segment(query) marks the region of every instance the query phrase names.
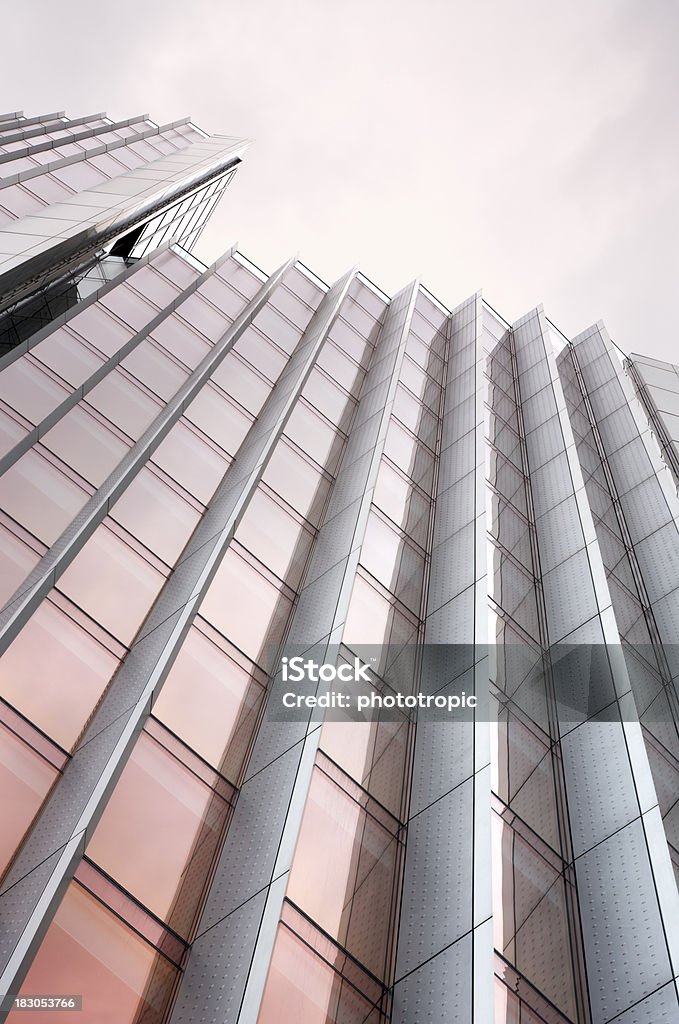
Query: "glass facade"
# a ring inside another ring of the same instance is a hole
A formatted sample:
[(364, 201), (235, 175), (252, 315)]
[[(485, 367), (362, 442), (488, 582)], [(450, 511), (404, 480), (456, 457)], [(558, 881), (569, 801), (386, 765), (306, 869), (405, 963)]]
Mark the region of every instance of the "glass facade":
[[(0, 800), (0, 1016), (16, 1023), (45, 1016), (12, 1000), (78, 996), (82, 1023), (225, 1024), (651, 1024), (678, 1021), (679, 937), (679, 703), (679, 541), (677, 368), (636, 355), (623, 363), (601, 324), (564, 344), (540, 307), (509, 325), (477, 294), (450, 311), (416, 281), (391, 298), (355, 270), (328, 287), (294, 258), (268, 276), (235, 250), (205, 268), (189, 251), (233, 173), (237, 140), (206, 136), (187, 121), (170, 126), (56, 115), (0, 120), (0, 164), (15, 177), (0, 184), (0, 333)], [(99, 202), (108, 181), (130, 196), (156, 173), (163, 187), (91, 252), (55, 252), (38, 274), (11, 247), (12, 223)], [(324, 669), (291, 676), (297, 658)]]

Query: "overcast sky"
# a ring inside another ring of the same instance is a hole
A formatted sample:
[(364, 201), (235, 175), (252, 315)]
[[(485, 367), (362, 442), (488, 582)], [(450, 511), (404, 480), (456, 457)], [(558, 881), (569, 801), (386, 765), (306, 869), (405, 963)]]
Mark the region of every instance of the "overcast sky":
[(678, 202), (679, 4), (674, 0), (421, 0), (417, 5), (397, 0), (118, 0), (114, 3), (26, 0), (14, 10), (0, 69), (3, 110), (24, 109), (27, 115), (63, 108), (72, 116), (103, 110), (116, 119), (147, 112), (160, 123), (189, 114), (203, 129), (255, 140), (202, 239), (196, 254), (210, 262), (233, 242), (267, 272), (294, 252), (327, 282), (354, 264), (390, 294), (416, 276), (449, 307), (477, 289), (509, 321), (542, 302), (550, 319), (571, 336), (601, 318), (621, 348), (679, 361), (675, 306), (679, 248)]

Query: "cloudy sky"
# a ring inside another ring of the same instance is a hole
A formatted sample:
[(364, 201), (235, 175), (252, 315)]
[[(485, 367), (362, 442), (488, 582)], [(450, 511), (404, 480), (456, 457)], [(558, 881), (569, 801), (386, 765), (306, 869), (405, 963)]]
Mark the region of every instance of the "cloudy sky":
[(288, 0), (124, 0), (102, 5), (78, 0), (26, 0), (13, 11), (14, 23), (0, 72), (4, 109), (24, 109), (27, 114), (64, 108), (73, 116), (104, 110), (116, 119), (147, 112), (159, 123), (189, 114), (206, 131), (249, 137), (255, 141), (196, 252), (208, 262), (237, 239), (243, 252), (268, 272), (294, 252), (327, 282), (354, 264), (390, 294), (416, 276), (449, 307), (477, 289), (510, 321), (542, 301), (549, 317), (569, 335), (602, 318), (621, 348), (679, 361), (675, 308), (679, 247), (678, 193), (679, 7), (675, 0), (419, 0)]

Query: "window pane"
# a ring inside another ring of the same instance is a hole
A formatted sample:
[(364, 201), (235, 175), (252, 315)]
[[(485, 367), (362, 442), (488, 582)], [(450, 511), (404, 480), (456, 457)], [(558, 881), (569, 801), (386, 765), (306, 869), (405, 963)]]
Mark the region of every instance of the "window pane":
[(159, 413), (162, 407), (159, 401), (153, 399), (139, 388), (120, 369), (114, 369), (87, 395), (87, 402), (135, 440), (139, 438), (144, 431)]
[(414, 612), (419, 611), (424, 573), (424, 556), (405, 541), (404, 536), (390, 527), (374, 510), (369, 515), (363, 545), (361, 551), (361, 563), (383, 586), (394, 594)]
[(4, 604), (16, 591), (20, 585), (39, 560), (39, 555), (20, 540), (12, 533), (0, 524), (0, 601)]
[(251, 325), (241, 336), (234, 347), (234, 351), (239, 353), (270, 380), (275, 382), (287, 362), (287, 356), (273, 345)]
[(398, 849), (395, 835), (380, 821), (371, 815), (337, 783), (316, 767), (313, 774), (293, 861), (287, 893), (288, 897), (377, 977), (384, 979), (392, 917)]
[(346, 392), (339, 387), (316, 367), (312, 372), (303, 391), (303, 396), (329, 420), (341, 430), (346, 431), (350, 421), (355, 405)]
[(117, 666), (118, 659), (71, 619), (49, 601), (44, 601), (25, 625), (18, 636), (0, 659), (0, 693), (19, 711), (63, 748), (70, 750), (78, 737)]
[(159, 273), (151, 266), (147, 265), (136, 270), (129, 283), (135, 290), (155, 303), (161, 309), (166, 307), (179, 295), (179, 289)]
[(391, 721), (327, 721), (322, 725), (321, 749), (349, 775), (394, 815), (399, 818), (402, 810), (403, 792), (407, 777), (408, 740), (409, 734), (407, 720), (402, 719)]
[(0, 457), (2, 457), (10, 451), (25, 435), (28, 431), (26, 427), (20, 424), (6, 412), (0, 408)]
[(59, 589), (114, 636), (126, 645), (133, 639), (163, 583), (164, 577), (104, 524), (98, 527), (60, 579)]
[(400, 612), (388, 598), (359, 575), (355, 580), (343, 634), (343, 642), (350, 646), (363, 644), (374, 645), (398, 645), (415, 641), (417, 634), (416, 622)]
[(133, 331), (121, 323), (107, 312), (99, 303), (95, 303), (78, 314), (69, 322), (69, 326), (76, 331), (84, 338), (107, 356), (111, 356), (122, 347), (131, 336)]
[(135, 348), (125, 359), (123, 363), (124, 368), (144, 384), (157, 395), (166, 400), (173, 396), (186, 378), (188, 372), (181, 368), (153, 343), (147, 339)]
[(147, 302), (128, 285), (124, 283), (109, 292), (99, 300), (102, 305), (116, 314), (126, 324), (133, 328), (135, 333), (156, 316), (158, 311), (154, 306)]
[(168, 564), (172, 566), (184, 548), (201, 514), (148, 467), (144, 467), (125, 490), (110, 512), (112, 518), (126, 528), (131, 534)]
[(315, 954), (309, 946), (284, 926), (280, 924), (277, 936), (257, 1024), (377, 1024), (382, 1019), (377, 1009), (323, 959)]
[(129, 450), (130, 442), (124, 440), (107, 427), (95, 414), (87, 409), (83, 404), (79, 404), (53, 426), (41, 439), (41, 443), (92, 484), (99, 487)]
[(312, 539), (311, 533), (269, 494), (260, 487), (254, 493), (236, 533), (236, 539), (261, 562), (293, 589), (297, 587), (306, 562)]
[(396, 391), (393, 409), (394, 415), (423, 442), (433, 449), (436, 443), (437, 419), (426, 407), (399, 385)]
[(233, 350), (226, 356), (224, 360), (212, 375), (212, 379), (254, 416), (259, 412), (270, 391), (270, 384), (266, 381)]
[(200, 331), (213, 342), (218, 340), (230, 326), (230, 322), (198, 294), (194, 293), (182, 303), (178, 310), (179, 314), (193, 327)]
[(2, 794), (2, 827), (0, 831), (0, 878), (3, 875), (19, 844), (40, 807), (58, 773), (56, 769), (41, 757), (0, 722), (0, 790)]
[(84, 382), (90, 375), (96, 371), (103, 361), (102, 357), (87, 347), (71, 332), (66, 328), (60, 328), (42, 341), (35, 349), (35, 358), (53, 369), (75, 388)]
[[(82, 994), (85, 1020), (99, 1024), (131, 1024), (142, 1019), (145, 1024), (161, 1024), (165, 1007), (177, 972), (172, 964), (76, 882), (72, 881), (41, 944), (21, 989), (21, 994)], [(14, 1024), (44, 1024), (45, 1011), (14, 1011), (7, 1019)], [(73, 1011), (50, 1011), (50, 1020), (57, 1024), (72, 1024)]]
[(26, 356), (18, 359), (3, 370), (0, 376), (0, 398), (23, 415), (34, 424), (40, 423), (44, 417), (59, 405), (70, 393), (69, 389), (60, 385), (39, 368), (36, 362)]
[(289, 419), (285, 429), (285, 434), (321, 466), (326, 468), (328, 472), (333, 473), (342, 447), (343, 441), (332, 426), (315, 413), (311, 408), (302, 402), (298, 402), (295, 407)]
[(154, 329), (152, 336), (159, 344), (173, 354), (190, 368), (194, 369), (210, 350), (210, 346), (181, 320), (175, 316), (171, 316)]
[(153, 455), (153, 461), (188, 491), (204, 504), (208, 502), (229, 466), (229, 460), (206, 443), (184, 422), (180, 420), (173, 427)]
[(24, 527), (47, 545), (53, 544), (87, 500), (89, 494), (34, 449), (25, 454), (0, 477), (0, 507)]
[[(187, 935), (199, 904), (206, 875), (224, 824), (228, 804), (158, 742), (142, 732), (118, 781), (86, 850), (87, 855), (149, 909), (183, 935)], [(191, 867), (192, 860), (202, 866), (202, 872), (198, 878)]]
[(253, 422), (252, 417), (242, 409), (208, 385), (203, 388), (186, 409), (185, 414), (187, 419), (194, 423), (216, 443), (232, 456), (236, 453)]
[(418, 442), (416, 438), (392, 417), (386, 434), (384, 453), (396, 466), (415, 481), (426, 493), (430, 493), (433, 479), (434, 457), (431, 451)]
[(154, 706), (154, 715), (204, 759), (224, 774), (233, 784), (237, 784), (264, 693), (265, 676), (257, 682), (243, 665), (225, 653), (200, 630), (194, 626), (190, 630)]
[(335, 380), (350, 393), (356, 394), (355, 388), (358, 380), (364, 376), (364, 371), (331, 342), (327, 342), (322, 348), (318, 360), (318, 366), (322, 368)]
[(286, 352), (291, 353), (299, 340), (301, 331), (276, 311), (271, 305), (266, 305), (255, 318), (254, 326), (258, 329), (272, 341)]
[(263, 476), (264, 481), (289, 504), (314, 524), (318, 525), (319, 517), (326, 500), (328, 489), (328, 482), (319, 472), (317, 468), (308, 461), (282, 439), (276, 446)]
[(426, 545), (429, 525), (430, 503), (424, 495), (413, 487), (411, 480), (402, 475), (383, 458), (380, 464), (374, 495), (374, 503), (388, 515), (390, 519), (410, 537), (422, 546)]
[(263, 667), (269, 666), (283, 634), (291, 606), (291, 598), (280, 591), (279, 586), (266, 578), (232, 547), (228, 550), (200, 607), (200, 613), (240, 650)]

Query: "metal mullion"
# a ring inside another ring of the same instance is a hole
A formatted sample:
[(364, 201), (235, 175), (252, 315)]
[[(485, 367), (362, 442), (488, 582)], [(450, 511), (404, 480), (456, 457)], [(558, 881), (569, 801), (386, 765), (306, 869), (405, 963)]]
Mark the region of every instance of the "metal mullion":
[[(438, 506), (438, 480), (456, 440), (473, 432), (476, 444), (473, 459), (473, 467), (447, 482), (446, 491), (463, 477), (474, 474), (476, 484), (469, 513), (469, 523), (476, 524), (484, 509), (478, 507), (480, 484), (484, 476), (483, 464), (479, 462), (479, 442), (483, 424), (478, 420), (483, 407), (482, 390), (483, 377), (479, 362), (481, 349), (480, 298), (478, 294), (449, 314), (446, 331), (447, 349), (444, 359), (445, 378), (441, 396), (439, 437), (435, 446), (436, 463), (432, 509), (432, 523), (441, 512)], [(469, 834), (472, 891), (469, 906), (470, 929), (462, 927), (461, 933), (451, 940), (449, 935), (443, 949), (469, 935), (469, 951), (463, 969), (470, 979), (470, 999), (456, 1008), (460, 1021), (487, 1021), (487, 1007), (491, 940), (487, 941), (488, 922), (485, 906), (489, 895), (485, 892), (486, 880), (476, 862), (488, 845), (481, 829), (484, 817), (480, 810), (487, 800), (484, 776), (487, 772), (484, 739), (478, 734), (480, 722), (467, 726), (475, 732), (470, 773), (465, 770), (453, 789), (471, 782), (470, 814), (458, 826)], [(473, 427), (446, 438), (447, 425), (456, 407), (453, 400), (458, 386), (456, 333), (468, 323), (475, 324), (475, 410)], [(411, 1005), (408, 986), (417, 984), (412, 979), (442, 948), (423, 957), (411, 933), (401, 928), (397, 950), (397, 972), (400, 976), (394, 995), (393, 1021), (397, 1024), (410, 1019)], [(428, 914), (441, 913), (434, 895), (437, 891), (436, 878), (423, 878), (408, 866), (408, 846), (406, 842), (405, 857), (404, 890), (417, 893), (425, 906), (420, 919), (425, 928)], [(416, 738), (412, 757), (413, 773), (428, 773), (439, 757), (446, 756), (445, 743), (438, 749), (435, 732), (430, 738), (431, 746), (424, 746), (425, 734), (423, 730)], [(483, 586), (483, 579), (479, 575), (486, 552), (478, 549), (479, 535), (476, 531), (471, 555), (474, 565), (474, 640), (477, 645), (482, 642), (481, 604), (477, 596)], [(449, 1007), (445, 1005), (442, 970), (439, 980), (429, 989), (427, 999), (436, 1007), (432, 1020), (448, 1020)], [(414, 812), (413, 819), (426, 814), (442, 799), (436, 790), (430, 790), (425, 806)], [(424, 642), (430, 638), (429, 616), (439, 613), (432, 606), (432, 597), (427, 594), (429, 615), (425, 620)], [(455, 866), (441, 855), (439, 869), (443, 875), (456, 870)], [(455, 597), (454, 583), (450, 583), (450, 592), (439, 597), (441, 609)], [(433, 552), (426, 589), (431, 586), (434, 557)], [(455, 544), (453, 539), (439, 541), (438, 549)], [(451, 628), (455, 627), (455, 612), (450, 610), (448, 617)], [(475, 655), (471, 666), (476, 674), (480, 669)]]

